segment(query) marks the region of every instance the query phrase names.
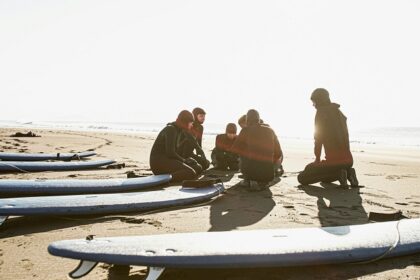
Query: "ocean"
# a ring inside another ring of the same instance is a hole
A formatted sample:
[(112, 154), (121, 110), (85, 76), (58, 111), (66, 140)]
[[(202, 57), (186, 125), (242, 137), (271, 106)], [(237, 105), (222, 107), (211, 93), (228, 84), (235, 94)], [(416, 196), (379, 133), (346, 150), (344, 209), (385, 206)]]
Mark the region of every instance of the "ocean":
[[(158, 133), (164, 127), (166, 123), (117, 122), (86, 122), (72, 121), (60, 122), (38, 121), (16, 121), (11, 120), (7, 121), (0, 121), (0, 127), (6, 128), (8, 127), (21, 128), (27, 130), (39, 128), (40, 129), (61, 129), (77, 131), (103, 131), (127, 133)], [(386, 145), (400, 147), (420, 148), (420, 127), (384, 127), (380, 128), (374, 128), (350, 131), (350, 139), (351, 143), (371, 145)], [(205, 123), (205, 135), (216, 135), (224, 132), (225, 124), (219, 124)], [(312, 131), (306, 134), (294, 135), (279, 134), (280, 139), (289, 139), (307, 142), (312, 140)]]

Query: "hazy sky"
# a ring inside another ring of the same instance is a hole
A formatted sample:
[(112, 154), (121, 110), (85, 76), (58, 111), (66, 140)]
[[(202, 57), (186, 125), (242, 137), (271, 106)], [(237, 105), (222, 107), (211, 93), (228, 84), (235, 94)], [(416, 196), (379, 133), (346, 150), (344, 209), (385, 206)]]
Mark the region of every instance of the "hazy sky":
[(197, 105), (207, 110), (207, 122), (224, 123), (235, 121), (251, 107), (259, 110), (263, 119), (277, 128), (281, 134), (312, 128), (314, 111), (308, 96), (317, 87), (325, 87), (330, 91), (333, 101), (342, 104), (342, 110), (348, 116), (350, 129), (384, 126), (420, 126), (419, 96), (420, 92), (420, 1), (415, 0), (287, 1), (138, 1), (69, 1), (34, 1), (0, 0), (0, 87), (1, 101), (0, 120), (49, 120), (163, 122), (172, 121), (181, 109), (191, 109)]

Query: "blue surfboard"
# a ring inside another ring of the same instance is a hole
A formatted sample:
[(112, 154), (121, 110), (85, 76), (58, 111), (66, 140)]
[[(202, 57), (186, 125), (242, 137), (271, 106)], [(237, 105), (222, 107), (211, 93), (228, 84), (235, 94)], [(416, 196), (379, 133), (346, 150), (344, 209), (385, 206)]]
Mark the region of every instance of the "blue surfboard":
[(56, 180), (12, 180), (4, 179), (0, 180), (0, 195), (4, 194), (9, 196), (14, 195), (41, 195), (76, 194), (107, 193), (139, 190), (163, 184), (169, 182), (171, 179), (171, 175), (154, 175), (146, 177), (125, 179), (78, 179)]
[(0, 160), (5, 161), (36, 161), (57, 160), (65, 160), (63, 161), (71, 160), (75, 160), (92, 156), (96, 155), (96, 153), (91, 151), (85, 151), (87, 152), (75, 153), (50, 153), (46, 154), (42, 153), (8, 153), (0, 152)]
[(146, 211), (168, 207), (188, 205), (205, 201), (217, 196), (224, 191), (224, 187), (222, 183), (216, 183), (207, 187), (197, 189), (187, 188), (181, 188), (177, 186), (161, 190), (141, 192), (102, 194), (82, 195), (71, 195), (55, 196), (8, 198), (0, 199), (0, 220), (4, 220), (9, 216), (25, 216), (42, 215), (46, 216), (57, 215), (81, 215), (104, 214), (111, 214)]
[(68, 162), (31, 162), (9, 161), (0, 161), (0, 171), (9, 171), (22, 172), (45, 171), (71, 171), (89, 169), (97, 168), (102, 166), (109, 165), (116, 162), (113, 160), (99, 160), (97, 161), (92, 161)]

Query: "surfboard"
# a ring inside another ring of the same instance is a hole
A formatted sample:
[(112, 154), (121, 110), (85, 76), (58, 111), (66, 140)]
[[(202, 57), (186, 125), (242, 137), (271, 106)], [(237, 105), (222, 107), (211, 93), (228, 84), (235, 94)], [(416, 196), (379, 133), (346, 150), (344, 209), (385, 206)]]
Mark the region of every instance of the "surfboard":
[(18, 216), (41, 215), (47, 216), (56, 215), (78, 215), (111, 214), (146, 211), (170, 207), (188, 205), (205, 201), (217, 196), (224, 191), (224, 187), (222, 183), (217, 183), (205, 188), (196, 189), (188, 188), (181, 188), (177, 186), (161, 190), (142, 192), (121, 193), (86, 195), (73, 195), (34, 197), (6, 198), (0, 200), (0, 219), (4, 221), (9, 216)]
[(0, 171), (9, 171), (22, 172), (45, 171), (72, 171), (97, 168), (103, 166), (111, 164), (116, 162), (113, 160), (97, 160), (99, 161), (63, 162), (36, 162), (4, 161), (0, 161)]
[(105, 193), (131, 191), (138, 190), (160, 185), (169, 182), (172, 177), (168, 174), (164, 175), (155, 175), (146, 177), (125, 179), (80, 179), (58, 180), (10, 180), (4, 179), (0, 180), (0, 195), (43, 195), (66, 194), (80, 194)]
[(5, 161), (34, 161), (57, 160), (75, 160), (92, 156), (96, 155), (96, 153), (91, 151), (85, 151), (87, 152), (75, 153), (50, 153), (46, 154), (42, 153), (8, 153), (0, 152), (0, 160)]
[(297, 228), (243, 231), (188, 233), (122, 237), (96, 238), (89, 240), (67, 240), (55, 242), (49, 245), (48, 250), (50, 254), (61, 257), (81, 260), (79, 266), (69, 274), (73, 278), (82, 277), (91, 271), (98, 262), (121, 265), (139, 265), (149, 267), (149, 274), (147, 280), (157, 279), (166, 267), (187, 268), (230, 268), (253, 267), (276, 267), (333, 264), (351, 262), (369, 262), (388, 257), (400, 256), (420, 252), (420, 219), (414, 219), (370, 224), (346, 226), (314, 228)]

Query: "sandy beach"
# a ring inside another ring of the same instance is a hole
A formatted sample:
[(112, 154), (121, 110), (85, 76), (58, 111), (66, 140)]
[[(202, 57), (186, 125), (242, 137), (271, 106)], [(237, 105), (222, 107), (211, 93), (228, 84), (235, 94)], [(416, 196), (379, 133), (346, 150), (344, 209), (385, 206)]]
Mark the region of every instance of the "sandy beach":
[[(268, 190), (260, 192), (249, 192), (236, 185), (240, 180), (237, 174), (227, 174), (225, 178), (226, 193), (205, 205), (159, 211), (151, 213), (141, 213), (104, 217), (10, 217), (0, 229), (0, 279), (66, 279), (69, 271), (76, 267), (77, 261), (52, 256), (48, 254), (47, 247), (51, 242), (64, 239), (80, 239), (92, 233), (98, 237), (210, 231), (223, 231), (278, 228), (347, 225), (371, 223), (368, 218), (370, 212), (391, 212), (399, 210), (408, 218), (420, 218), (420, 149), (371, 145), (351, 144), (359, 180), (365, 188), (345, 189), (333, 184), (298, 187), (297, 172), (313, 159), (312, 144), (288, 139), (280, 139), (285, 156), (284, 164), (285, 174)], [(0, 132), (0, 152), (39, 152), (50, 153), (94, 150), (97, 154), (96, 159), (113, 159), (120, 163), (125, 163), (125, 169), (99, 169), (86, 171), (66, 172), (14, 173), (0, 174), (0, 179), (126, 178), (126, 173), (131, 170), (140, 175), (151, 175), (148, 162), (150, 149), (156, 134), (149, 133), (133, 134), (101, 131), (93, 132), (49, 130), (31, 130), (42, 137), (26, 138), (9, 137), (16, 131), (28, 132), (22, 129), (2, 128)], [(353, 264), (295, 268), (208, 270), (169, 269), (161, 279), (223, 279), (236, 280), (259, 279), (420, 279), (420, 254), (405, 257), (389, 259), (367, 264)], [(146, 268), (134, 266), (129, 270), (101, 264), (83, 279), (144, 279)], [(205, 136), (203, 147), (209, 159), (214, 144), (214, 136)]]

